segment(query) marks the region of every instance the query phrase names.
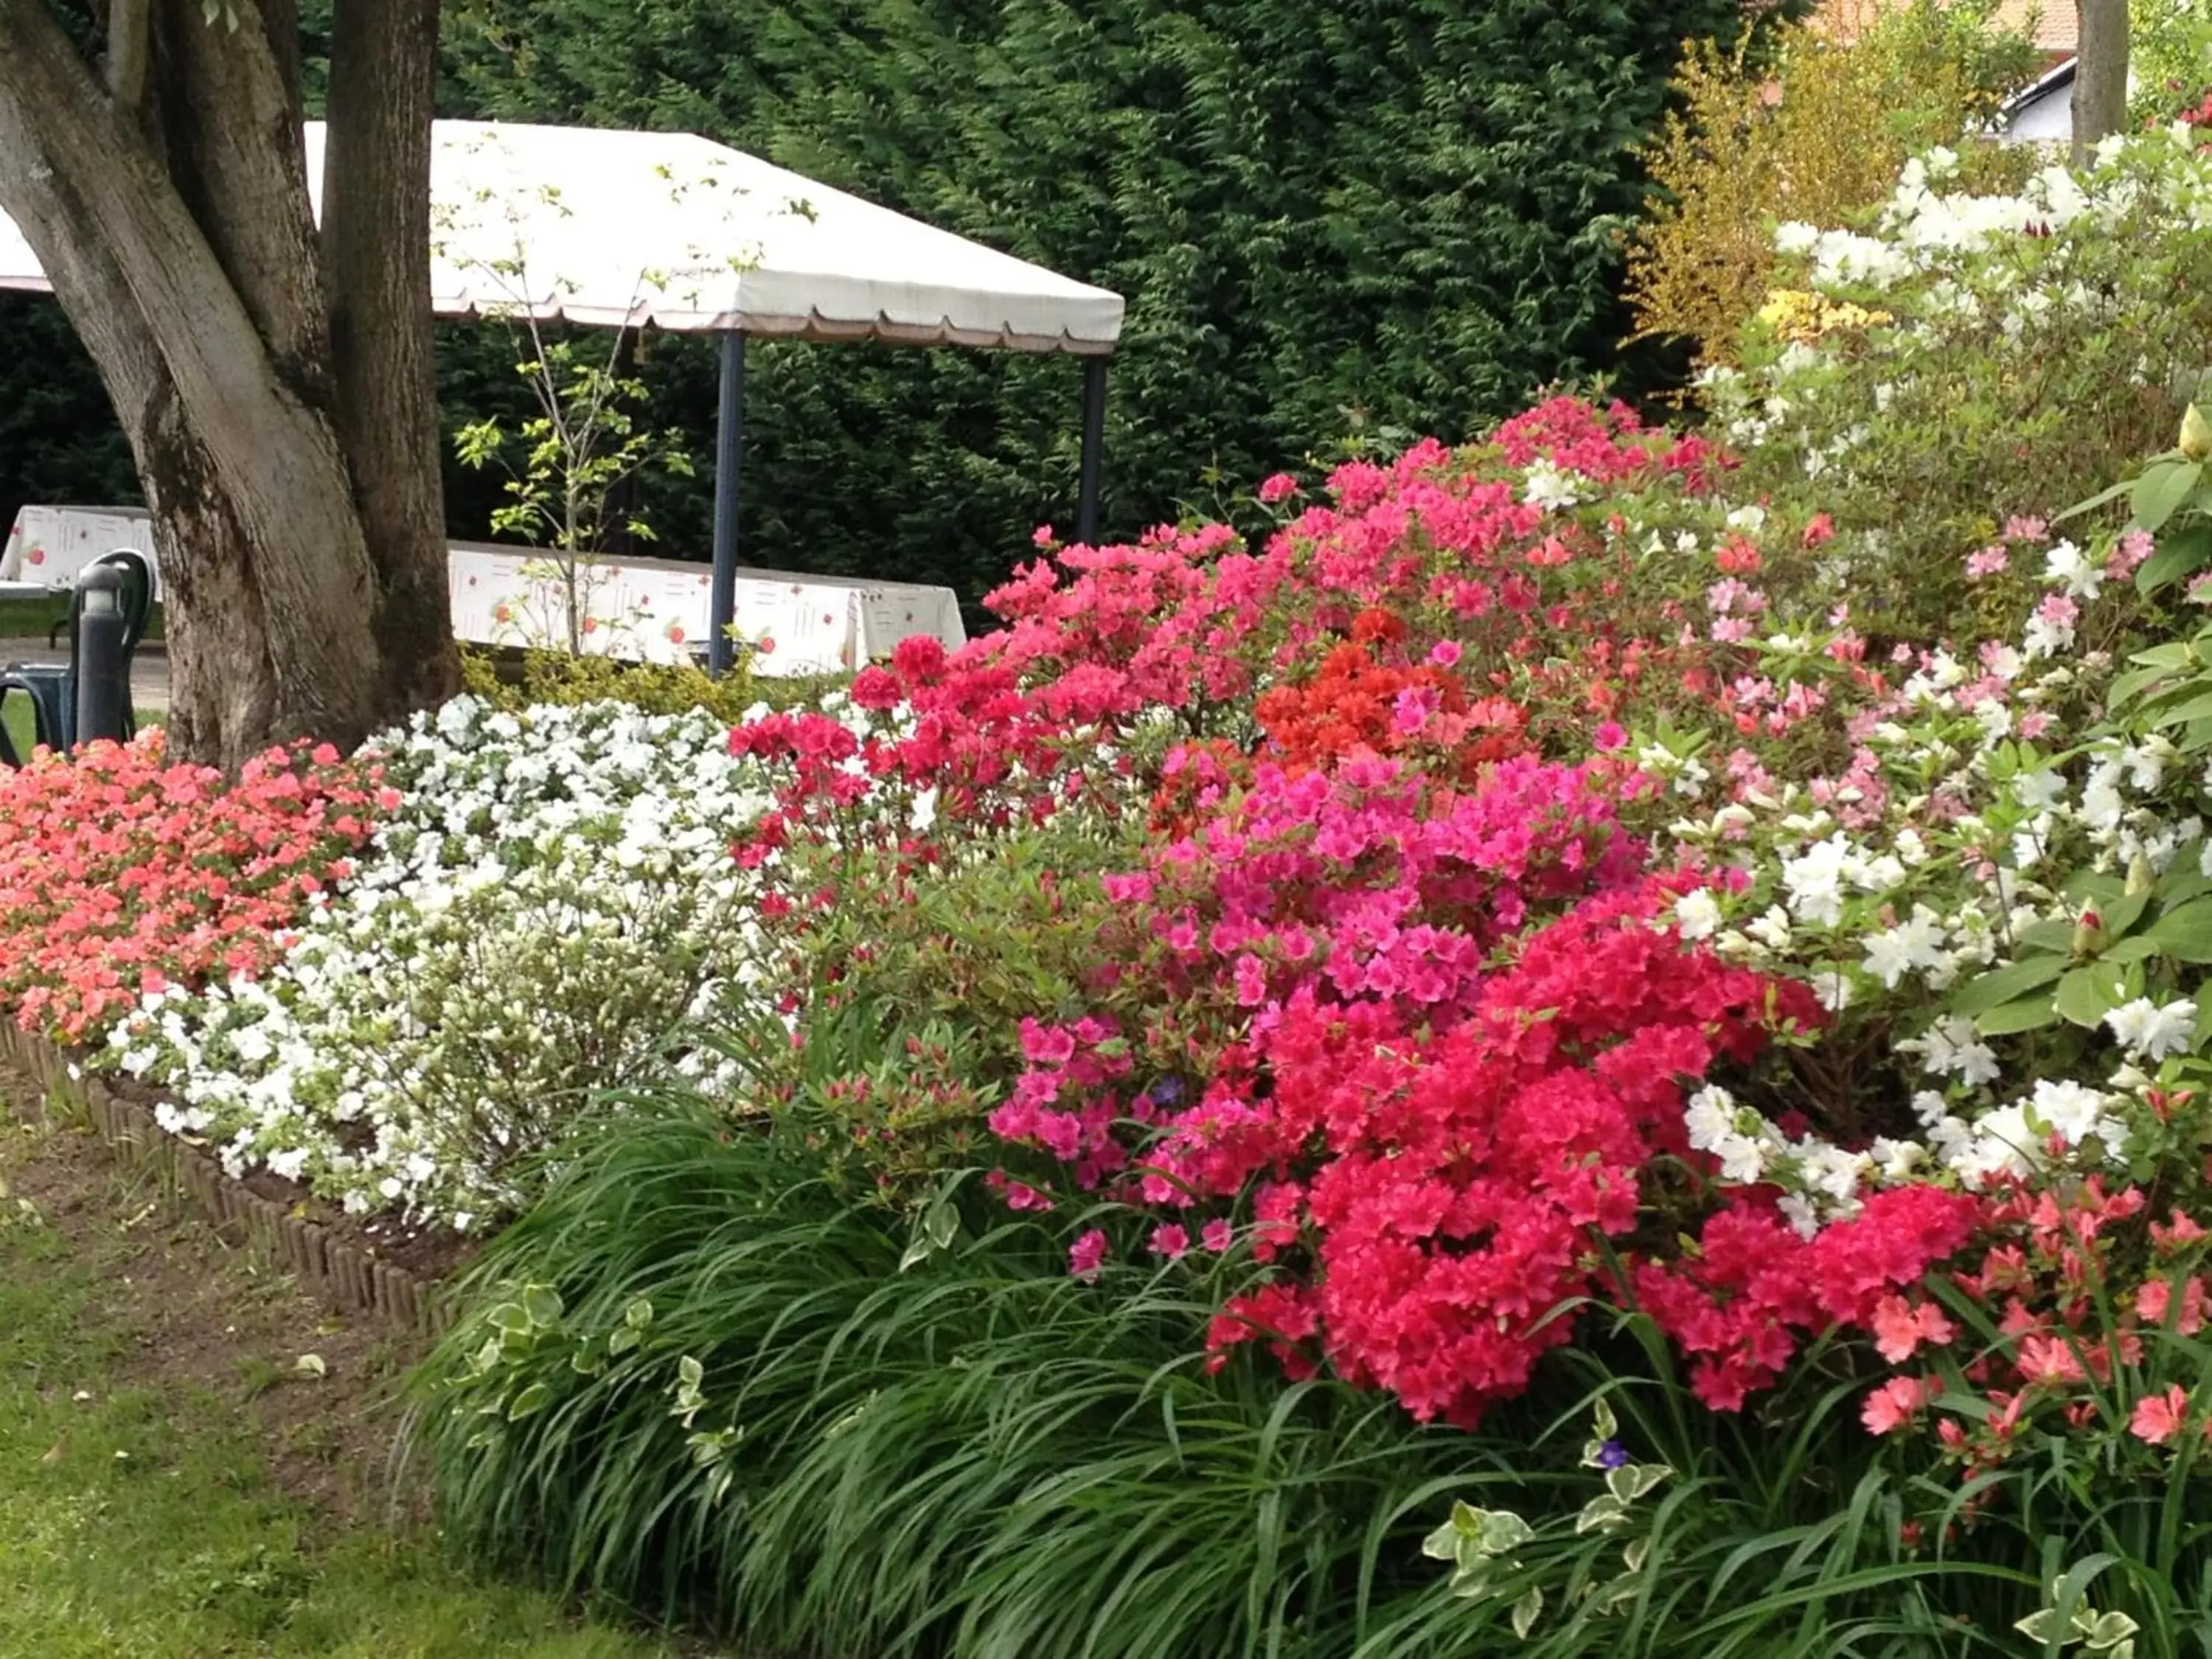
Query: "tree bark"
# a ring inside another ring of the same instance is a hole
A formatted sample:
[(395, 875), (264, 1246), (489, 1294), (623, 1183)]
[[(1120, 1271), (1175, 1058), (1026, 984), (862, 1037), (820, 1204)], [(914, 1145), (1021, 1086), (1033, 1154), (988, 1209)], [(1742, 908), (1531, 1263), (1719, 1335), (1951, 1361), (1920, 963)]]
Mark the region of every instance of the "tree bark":
[(2081, 167), (2099, 140), (2122, 129), (2126, 117), (2130, 21), (2128, 0), (2076, 0), (2078, 34), (2077, 60), (2072, 94), (2072, 161)]
[(322, 242), (330, 295), (338, 432), (350, 464), (379, 593), (374, 627), (385, 675), (385, 695), (394, 713), (443, 701), (460, 689), (459, 663), (452, 633), (429, 277), (429, 190), (440, 0), (343, 0), (334, 15), (324, 175)]
[[(390, 488), (364, 489), (341, 429), (362, 439), (361, 463), (422, 464), (419, 434), (402, 450), (378, 442), (388, 419), (344, 420), (322, 249), (309, 209), (300, 136), (296, 22), (292, 0), (232, 0), (237, 29), (204, 21), (198, 0), (149, 0), (151, 52), (135, 105), (111, 100), (40, 0), (0, 0), (0, 204), (16, 219), (100, 369), (131, 444), (156, 528), (173, 667), (172, 748), (232, 767), (270, 742), (310, 735), (349, 746), (407, 704), (380, 650), (381, 583), (370, 552), (370, 503)], [(355, 331), (350, 373), (375, 380), (383, 343), (375, 325)], [(437, 678), (413, 670), (403, 678), (413, 691), (435, 691)], [(434, 426), (427, 465), (436, 502)], [(410, 301), (427, 307), (427, 271)], [(425, 102), (420, 152), (429, 143)]]

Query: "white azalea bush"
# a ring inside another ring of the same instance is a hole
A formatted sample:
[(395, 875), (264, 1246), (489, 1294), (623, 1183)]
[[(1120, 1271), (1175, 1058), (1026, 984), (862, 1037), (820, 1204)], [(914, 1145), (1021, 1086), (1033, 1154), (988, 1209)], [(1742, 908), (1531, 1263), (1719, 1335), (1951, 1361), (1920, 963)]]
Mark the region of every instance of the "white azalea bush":
[(1875, 222), (1861, 228), (1784, 223), (1776, 232), (1782, 285), (1744, 336), (1741, 368), (1709, 370), (1700, 383), (1717, 437), (1744, 460), (1736, 487), (1749, 496), (1818, 494), (1839, 531), (1819, 568), (1826, 599), (1852, 599), (1905, 638), (1954, 631), (1971, 614), (1985, 636), (2023, 587), (1968, 585), (1963, 560), (2000, 539), (2006, 514), (2050, 516), (2104, 485), (2111, 456), (2146, 454), (2162, 447), (2212, 364), (2212, 155), (2191, 127), (2108, 140), (2083, 175), (2051, 163), (2014, 195), (1981, 196), (1959, 191), (1957, 155), (1942, 149), (1911, 163)]
[(750, 1008), (759, 950), (752, 914), (759, 878), (730, 856), (731, 838), (766, 809), (769, 799), (756, 763), (729, 754), (726, 724), (708, 713), (652, 716), (617, 702), (503, 712), (465, 697), (377, 741), (396, 801), (349, 878), (319, 901), (273, 970), (197, 994), (175, 988), (151, 994), (108, 1037), (106, 1062), (165, 1086), (164, 1126), (210, 1144), (234, 1175), (261, 1168), (301, 1181), (353, 1212), (386, 1211), (466, 1231), (523, 1201), (519, 1166), (553, 1142), (592, 1089), (679, 1077), (714, 1084), (720, 1063), (682, 1036), (693, 1024), (728, 1024)]
[[(2041, 570), (2044, 592), (2014, 642), (1897, 649), (1893, 689), (1852, 719), (1844, 765), (1784, 780), (1739, 751), (1719, 768), (1678, 758), (1677, 775), (1728, 775), (1727, 800), (1673, 824), (1677, 855), (1711, 879), (1682, 896), (1668, 919), (1732, 961), (1808, 980), (1834, 1021), (1771, 1110), (1717, 1084), (1698, 1092), (1688, 1114), (1691, 1144), (1718, 1158), (1724, 1182), (1784, 1188), (1783, 1210), (1808, 1237), (1879, 1186), (1934, 1181), (1980, 1191), (1999, 1178), (2064, 1170), (2142, 1179), (2171, 1158), (2180, 1105), (2203, 1095), (2212, 997), (2198, 983), (2212, 957), (2212, 772), (2160, 706), (2144, 712), (2136, 700), (2185, 659), (2178, 647), (2154, 647), (2139, 666), (2075, 647), (2098, 612), (2125, 606), (2154, 538), (2135, 529), (2077, 547), (2039, 523), (2017, 523), (2003, 547), (2022, 568)], [(1831, 687), (1861, 660), (1865, 639), (1841, 626), (1823, 635), (1754, 641), (1763, 671), (1778, 685)], [(1825, 1133), (1793, 1132), (1780, 1121), (1790, 1102), (1815, 1103)]]

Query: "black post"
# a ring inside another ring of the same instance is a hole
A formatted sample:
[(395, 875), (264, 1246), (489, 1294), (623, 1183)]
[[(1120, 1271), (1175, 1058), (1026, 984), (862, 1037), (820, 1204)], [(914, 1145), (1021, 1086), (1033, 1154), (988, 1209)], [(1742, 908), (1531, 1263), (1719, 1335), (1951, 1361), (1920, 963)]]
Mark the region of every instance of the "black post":
[(72, 746), (101, 739), (121, 741), (127, 734), (129, 701), (128, 620), (124, 604), (125, 578), (121, 571), (101, 563), (86, 569), (78, 579), (77, 616), (72, 641), (75, 726)]
[(1099, 498), (1103, 444), (1108, 359), (1102, 355), (1085, 358), (1077, 540), (1084, 544), (1095, 544), (1099, 532)]
[(731, 331), (721, 334), (720, 392), (715, 459), (713, 533), (713, 572), (709, 601), (708, 672), (718, 678), (730, 668), (735, 652), (729, 631), (733, 615), (739, 532), (738, 488), (742, 455), (745, 336), (741, 331)]

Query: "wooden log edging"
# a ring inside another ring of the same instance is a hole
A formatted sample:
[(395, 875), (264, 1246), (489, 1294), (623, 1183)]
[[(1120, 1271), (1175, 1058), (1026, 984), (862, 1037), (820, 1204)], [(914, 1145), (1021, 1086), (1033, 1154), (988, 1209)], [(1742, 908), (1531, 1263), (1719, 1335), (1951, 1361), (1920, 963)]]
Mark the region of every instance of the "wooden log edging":
[(293, 1274), (313, 1293), (339, 1312), (368, 1316), (412, 1334), (442, 1331), (451, 1316), (434, 1280), (377, 1258), (370, 1249), (229, 1176), (214, 1158), (162, 1127), (146, 1107), (116, 1097), (97, 1076), (73, 1062), (51, 1042), (0, 1017), (0, 1051), (35, 1079), (49, 1098), (58, 1097), (84, 1113), (106, 1152), (126, 1168), (153, 1173), (168, 1192), (187, 1200), (216, 1224), (234, 1226), (263, 1260)]

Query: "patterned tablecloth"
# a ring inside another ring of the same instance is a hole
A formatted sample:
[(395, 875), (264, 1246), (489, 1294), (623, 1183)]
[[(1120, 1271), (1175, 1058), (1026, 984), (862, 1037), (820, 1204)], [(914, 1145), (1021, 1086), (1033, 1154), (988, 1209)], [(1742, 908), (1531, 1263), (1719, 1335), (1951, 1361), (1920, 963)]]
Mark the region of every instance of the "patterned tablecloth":
[[(747, 568), (738, 572), (733, 615), (738, 635), (753, 651), (756, 672), (785, 677), (848, 671), (913, 634), (930, 635), (952, 647), (966, 641), (957, 598), (949, 588)], [(607, 559), (582, 561), (574, 577), (585, 650), (635, 659), (674, 662), (697, 656), (708, 638), (710, 572), (706, 565), (665, 559)], [(550, 553), (465, 541), (450, 546), (450, 591), (456, 636), (480, 644), (566, 644), (570, 594), (569, 577)], [(66, 592), (85, 565), (116, 548), (135, 548), (153, 557), (147, 514), (130, 508), (25, 507), (0, 549), (0, 592)]]

